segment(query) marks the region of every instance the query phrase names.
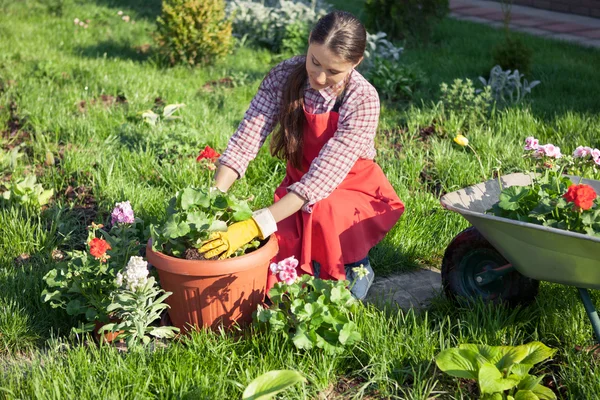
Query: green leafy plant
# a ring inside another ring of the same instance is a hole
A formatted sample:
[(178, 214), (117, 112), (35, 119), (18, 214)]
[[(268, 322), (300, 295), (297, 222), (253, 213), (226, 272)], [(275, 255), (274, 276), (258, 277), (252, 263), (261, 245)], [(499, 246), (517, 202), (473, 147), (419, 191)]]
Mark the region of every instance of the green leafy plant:
[(217, 59), (229, 53), (233, 43), (231, 22), (225, 17), (225, 0), (163, 0), (162, 13), (157, 20), (157, 31), (155, 35), (155, 40), (159, 47), (159, 53), (162, 58), (172, 65), (179, 63), (195, 66), (213, 63)]
[(117, 290), (112, 294), (113, 301), (107, 308), (107, 312), (119, 322), (106, 324), (98, 331), (101, 333), (106, 331), (119, 332), (117, 339), (124, 339), (130, 348), (141, 343), (146, 344), (150, 343), (152, 337), (159, 338), (172, 338), (180, 329), (170, 326), (152, 326), (154, 322), (160, 319), (162, 311), (169, 307), (163, 301), (173, 293), (159, 289), (154, 277), (148, 277), (147, 263), (142, 257), (132, 256), (123, 272), (117, 273), (116, 280)]
[(522, 79), (525, 76), (517, 70), (512, 71), (508, 70), (504, 71), (501, 66), (497, 65), (490, 70), (490, 76), (488, 80), (482, 77), (478, 77), (484, 86), (489, 86), (493, 97), (495, 101), (504, 104), (514, 105), (522, 102), (526, 95), (531, 93), (531, 90), (541, 82), (537, 80), (530, 82), (526, 79)]
[[(197, 250), (201, 245), (203, 241), (207, 240), (212, 232), (221, 231), (226, 231), (229, 224), (252, 218), (252, 212), (246, 201), (238, 200), (235, 196), (212, 189), (188, 187), (176, 193), (170, 200), (167, 211), (166, 221), (161, 226), (151, 225), (151, 230), (153, 250), (177, 257), (201, 259), (201, 255)], [(235, 252), (234, 257), (243, 254), (247, 251), (257, 247), (261, 243), (254, 241)]]
[(242, 396), (242, 400), (267, 400), (272, 399), (275, 395), (300, 382), (304, 383), (306, 380), (303, 375), (299, 372), (291, 370), (273, 370), (263, 374), (254, 379), (245, 389)]
[(436, 363), (439, 369), (454, 377), (477, 380), (482, 400), (547, 400), (556, 399), (555, 395), (551, 390), (540, 383), (543, 378), (528, 374), (534, 365), (546, 360), (554, 355), (557, 350), (549, 348), (540, 342), (533, 342), (518, 346), (493, 346), (474, 344), (463, 344), (458, 347), (444, 350), (436, 356)]
[(449, 10), (449, 0), (405, 0), (401, 1), (393, 0), (365, 0), (365, 24), (367, 29), (371, 31), (382, 31), (387, 33), (390, 38), (394, 40), (412, 38), (426, 40), (430, 37), (433, 26), (445, 16)]
[(161, 114), (156, 113), (150, 109), (142, 112), (141, 114), (143, 121), (151, 125), (154, 126), (164, 121), (170, 121), (179, 119), (182, 117), (174, 115), (180, 109), (186, 105), (184, 104), (171, 104), (165, 106)]
[(300, 21), (296, 21), (286, 26), (284, 36), (282, 39), (281, 48), (282, 52), (286, 52), (295, 55), (305, 54), (308, 47), (308, 42), (310, 31), (310, 26), (306, 22)]
[(44, 189), (41, 184), (36, 183), (36, 175), (30, 175), (20, 179), (15, 182), (8, 182), (2, 183), (4, 190), (0, 197), (0, 202), (8, 206), (15, 204), (29, 209), (38, 210), (49, 202), (54, 193), (54, 189)]
[(478, 125), (487, 120), (491, 111), (493, 100), (490, 87), (486, 86), (483, 91), (478, 93), (470, 79), (457, 79), (450, 85), (443, 83), (440, 85), (441, 97), (441, 104), (443, 107), (443, 113), (446, 119), (453, 117), (461, 119), (461, 124), (468, 128), (474, 126)]
[(109, 314), (108, 307), (111, 303), (112, 294), (117, 288), (115, 281), (117, 273), (124, 268), (130, 257), (137, 254), (142, 246), (139, 236), (143, 234), (142, 221), (134, 218), (132, 211), (128, 216), (127, 222), (120, 222), (115, 220), (111, 229), (107, 231), (102, 229), (102, 225), (93, 224), (89, 228), (89, 233), (85, 244), (86, 250), (76, 250), (66, 253), (66, 258), (44, 276), (46, 287), (42, 293), (42, 300), (49, 303), (54, 308), (64, 308), (68, 314), (74, 316), (83, 316), (85, 320), (82, 331), (91, 331), (94, 327), (95, 321), (108, 322)]
[(352, 314), (359, 303), (352, 295), (348, 287), (348, 281), (322, 280), (309, 275), (296, 276), (295, 267), (298, 261), (290, 257), (277, 264), (271, 264), (272, 273), (278, 273), (283, 282), (278, 282), (269, 292), (269, 297), (273, 305), (269, 308), (259, 307), (255, 315), (255, 319), (259, 326), (265, 326), (288, 337), (298, 349), (320, 348), (330, 354), (342, 352), (345, 346), (349, 346), (361, 340), (361, 335), (358, 331), (355, 323), (351, 321)]
[(600, 165), (600, 150), (581, 146), (574, 151), (573, 157), (562, 155), (559, 148), (551, 144), (539, 146), (537, 138), (529, 137), (526, 141), (525, 149), (528, 153), (528, 159), (533, 160), (533, 171), (529, 173), (531, 177), (531, 184), (527, 186), (513, 186), (503, 189), (500, 194), (499, 201), (487, 212), (496, 216), (600, 237), (600, 198), (591, 186), (581, 184), (581, 179), (576, 185), (564, 172), (571, 168), (575, 171), (585, 171)]
[(415, 67), (411, 66), (403, 65), (397, 62), (390, 61), (385, 59), (377, 58), (367, 75), (370, 82), (376, 87), (383, 98), (390, 101), (410, 100), (412, 98), (414, 91), (424, 80), (424, 74)]

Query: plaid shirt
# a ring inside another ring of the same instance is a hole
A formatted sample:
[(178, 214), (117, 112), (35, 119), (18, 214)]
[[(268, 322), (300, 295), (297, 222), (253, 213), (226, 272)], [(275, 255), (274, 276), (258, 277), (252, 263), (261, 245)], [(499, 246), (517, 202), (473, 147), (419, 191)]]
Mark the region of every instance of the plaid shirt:
[[(317, 158), (313, 160), (309, 170), (300, 181), (289, 186), (286, 190), (293, 191), (307, 200), (303, 208), (304, 212), (311, 212), (315, 203), (329, 196), (344, 179), (359, 158), (370, 159), (375, 158), (374, 138), (379, 119), (380, 107), (379, 98), (376, 90), (358, 71), (352, 70), (348, 79), (343, 102), (339, 110), (339, 120), (337, 130), (334, 135), (322, 148)], [(236, 132), (229, 141), (228, 146), (219, 159), (220, 163), (234, 169), (242, 178), (249, 163), (256, 155), (277, 122), (277, 117), (282, 101), (282, 89), (285, 85), (291, 69), (300, 62), (305, 63), (304, 55), (286, 60), (273, 68), (261, 84)], [(305, 108), (308, 113), (318, 114), (328, 112), (334, 107), (337, 95), (346, 81), (319, 91), (312, 89), (307, 80), (305, 94)]]

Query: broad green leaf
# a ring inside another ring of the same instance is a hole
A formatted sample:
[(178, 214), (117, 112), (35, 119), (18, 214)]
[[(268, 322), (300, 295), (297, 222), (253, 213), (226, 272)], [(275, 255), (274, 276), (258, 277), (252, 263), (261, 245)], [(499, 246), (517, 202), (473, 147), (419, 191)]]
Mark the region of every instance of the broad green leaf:
[[(483, 394), (481, 398), (481, 400), (504, 400), (503, 397), (501, 393), (493, 393), (491, 394)], [(512, 396), (508, 396), (507, 400), (510, 400), (510, 397)]]
[(541, 381), (543, 377), (537, 377), (532, 375), (528, 375), (523, 378), (522, 379), (518, 386), (518, 389), (523, 390), (533, 390)]
[(298, 327), (296, 333), (293, 337), (292, 340), (295, 346), (300, 349), (311, 349), (316, 341), (316, 336), (314, 332), (306, 331)]
[(185, 222), (177, 222), (172, 218), (166, 222), (164, 226), (163, 235), (169, 238), (175, 239), (179, 237), (185, 236), (186, 234), (190, 232), (190, 226)]
[(153, 126), (155, 126), (157, 121), (159, 117), (159, 115), (155, 113), (151, 110), (147, 110), (142, 113), (142, 116), (143, 120)]
[(213, 207), (218, 210), (224, 210), (228, 208), (229, 206), (226, 195), (218, 195), (213, 199), (212, 203), (212, 207)]
[(517, 400), (539, 400), (539, 397), (533, 392), (529, 390), (520, 390), (515, 394), (514, 399)]
[(273, 370), (275, 371), (270, 371), (254, 379), (246, 388), (243, 393), (242, 398), (244, 400), (267, 400), (273, 398), (278, 393), (300, 382), (306, 382), (306, 380), (302, 374), (296, 371), (288, 370)]
[(501, 352), (497, 346), (491, 346), (483, 344), (462, 344), (458, 346), (461, 349), (467, 349), (479, 353), (483, 357), (490, 363), (495, 364), (501, 357)]
[(351, 345), (361, 340), (361, 335), (358, 331), (355, 322), (349, 322), (344, 325), (342, 330), (339, 332), (339, 336), (338, 338), (339, 342), (343, 345)]
[(452, 348), (441, 351), (436, 357), (436, 364), (440, 370), (452, 376), (456, 377), (476, 380), (478, 377), (479, 366), (483, 363), (488, 362), (481, 355), (471, 350), (455, 348)]
[(530, 194), (530, 190), (528, 187), (520, 186), (512, 186), (502, 191), (499, 198), (500, 200), (498, 204), (502, 209), (507, 210), (516, 210), (520, 208), (519, 202)]
[(188, 211), (186, 221), (189, 224), (193, 224), (195, 229), (199, 231), (208, 229), (210, 225), (210, 220), (204, 212), (200, 211), (194, 211), (189, 213)]
[(189, 187), (184, 189), (181, 195), (181, 209), (185, 211), (193, 206), (197, 206), (206, 208), (210, 206), (210, 199), (208, 194), (201, 190)]
[(54, 193), (54, 190), (52, 189), (48, 189), (50, 190), (44, 190), (38, 197), (38, 202), (39, 206), (43, 206), (47, 204)]
[(252, 217), (252, 211), (248, 205), (246, 201), (241, 201), (236, 204), (232, 205), (231, 208), (233, 211), (233, 219), (236, 221), (241, 221), (246, 220)]
[(523, 349), (521, 350), (525, 352), (525, 356), (516, 362), (524, 364), (530, 364), (534, 365), (547, 359), (552, 357), (556, 353), (557, 349), (552, 349), (540, 342), (532, 342), (517, 347)]
[(479, 368), (478, 379), (481, 393), (490, 393), (503, 392), (514, 387), (519, 383), (519, 379), (513, 378), (503, 378), (501, 371), (493, 364), (489, 363), (485, 363)]
[(555, 394), (551, 389), (544, 386), (540, 384), (539, 384), (532, 389), (533, 393), (541, 400), (556, 400), (557, 398)]
[(81, 303), (79, 300), (75, 299), (70, 301), (67, 305), (66, 310), (67, 314), (72, 315), (77, 315), (81, 313), (83, 308)]
[(518, 364), (513, 364), (510, 370), (511, 373), (521, 377), (526, 377), (533, 366), (532, 364), (524, 364), (520, 363)]
[(218, 220), (214, 220), (216, 221), (213, 221), (208, 229), (208, 231), (212, 232), (217, 231), (226, 232), (227, 230), (227, 226), (226, 222)]

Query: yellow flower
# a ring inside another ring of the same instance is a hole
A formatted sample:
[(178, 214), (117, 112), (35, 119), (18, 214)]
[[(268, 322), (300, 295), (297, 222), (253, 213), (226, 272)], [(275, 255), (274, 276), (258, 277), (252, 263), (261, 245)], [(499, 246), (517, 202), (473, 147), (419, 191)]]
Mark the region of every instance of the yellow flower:
[(463, 147), (467, 146), (469, 142), (469, 141), (466, 137), (461, 134), (459, 134), (454, 138), (454, 142)]

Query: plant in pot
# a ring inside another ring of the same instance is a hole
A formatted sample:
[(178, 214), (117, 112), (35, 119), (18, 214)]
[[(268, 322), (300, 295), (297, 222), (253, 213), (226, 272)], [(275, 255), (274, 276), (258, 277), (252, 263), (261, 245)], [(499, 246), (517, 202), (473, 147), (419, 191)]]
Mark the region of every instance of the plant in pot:
[(276, 255), (278, 249), (275, 237), (262, 241), (254, 241), (241, 248), (226, 259), (205, 259), (198, 249), (214, 232), (225, 232), (230, 224), (252, 218), (253, 214), (246, 201), (238, 200), (235, 196), (213, 189), (188, 187), (175, 194), (168, 204), (166, 220), (160, 226), (151, 226), (151, 239), (147, 247), (147, 259), (158, 271), (161, 287), (174, 294), (165, 301), (170, 305), (169, 314), (172, 323), (180, 329), (187, 330), (191, 328), (210, 327), (214, 329), (220, 326), (229, 327), (236, 323), (242, 324), (251, 322), (253, 310), (263, 301), (270, 260)]

